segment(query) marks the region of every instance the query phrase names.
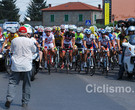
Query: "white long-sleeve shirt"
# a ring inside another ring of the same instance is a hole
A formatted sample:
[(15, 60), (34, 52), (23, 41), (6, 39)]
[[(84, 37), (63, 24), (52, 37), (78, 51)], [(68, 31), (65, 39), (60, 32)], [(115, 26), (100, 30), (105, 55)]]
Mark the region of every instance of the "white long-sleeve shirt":
[(31, 39), (24, 37), (18, 37), (14, 39), (13, 39), (11, 43), (11, 52), (13, 53), (12, 57), (12, 61), (11, 70), (15, 72), (22, 72), (31, 71), (32, 67), (32, 58), (33, 52), (36, 52), (36, 47)]

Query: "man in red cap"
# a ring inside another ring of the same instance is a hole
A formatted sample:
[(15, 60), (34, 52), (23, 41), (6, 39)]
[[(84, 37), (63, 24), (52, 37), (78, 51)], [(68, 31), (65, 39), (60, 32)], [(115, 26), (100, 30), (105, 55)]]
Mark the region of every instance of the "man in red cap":
[(16, 38), (12, 40), (11, 45), (11, 52), (13, 53), (12, 58), (12, 63), (11, 67), (12, 73), (10, 76), (9, 81), (7, 95), (6, 100), (7, 98), (6, 104), (5, 102), (5, 107), (9, 108), (11, 103), (12, 102), (15, 95), (15, 91), (16, 85), (18, 85), (20, 80), (22, 79), (23, 81), (23, 85), (22, 92), (23, 90), (22, 97), (22, 107), (27, 107), (30, 97), (30, 89), (31, 85), (30, 83), (31, 77), (30, 72), (32, 68), (32, 58), (33, 52), (36, 52), (36, 47), (31, 39), (30, 39), (26, 37), (27, 33), (27, 29), (23, 26), (19, 28), (19, 37)]

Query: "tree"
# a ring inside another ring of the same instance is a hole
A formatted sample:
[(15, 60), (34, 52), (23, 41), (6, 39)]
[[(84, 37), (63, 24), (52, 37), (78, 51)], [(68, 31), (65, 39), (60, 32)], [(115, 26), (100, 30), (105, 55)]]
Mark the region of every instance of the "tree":
[[(31, 0), (31, 1), (28, 7), (27, 8), (27, 14), (24, 16), (28, 17), (33, 21), (41, 21), (42, 19), (42, 14), (41, 9), (49, 7), (47, 6), (46, 5), (46, 1), (44, 0)], [(25, 19), (26, 21), (26, 18)]]
[(2, 20), (3, 19), (7, 19), (9, 21), (19, 21), (20, 15), (19, 14), (19, 10), (21, 9), (17, 8), (16, 4), (16, 0), (2, 0), (0, 3), (0, 19)]

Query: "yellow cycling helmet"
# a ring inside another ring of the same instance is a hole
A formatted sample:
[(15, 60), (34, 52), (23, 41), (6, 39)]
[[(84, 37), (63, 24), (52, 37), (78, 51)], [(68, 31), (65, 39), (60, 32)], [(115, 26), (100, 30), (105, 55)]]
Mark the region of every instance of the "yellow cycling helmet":
[(60, 27), (56, 27), (55, 29), (56, 31), (60, 31)]
[(95, 31), (95, 30), (94, 26), (91, 26), (90, 29), (92, 32), (93, 34)]

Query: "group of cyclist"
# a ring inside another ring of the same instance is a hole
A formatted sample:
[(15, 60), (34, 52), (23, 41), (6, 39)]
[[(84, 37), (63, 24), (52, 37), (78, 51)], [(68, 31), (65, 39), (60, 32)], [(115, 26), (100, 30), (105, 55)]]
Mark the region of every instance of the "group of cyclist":
[[(55, 64), (54, 59), (56, 58), (58, 49), (59, 48), (60, 63), (61, 62), (60, 68), (63, 69), (65, 64), (64, 63), (66, 51), (66, 49), (70, 49), (69, 54), (70, 58), (69, 56), (70, 61), (69, 63), (70, 67), (72, 67), (72, 63), (76, 61), (75, 57), (78, 53), (78, 49), (81, 48), (82, 50), (80, 53), (82, 63), (81, 64), (81, 70), (83, 70), (83, 68), (87, 68), (87, 64), (86, 62), (88, 53), (91, 53), (92, 57), (95, 58), (95, 51), (97, 51), (102, 56), (103, 51), (106, 51), (109, 61), (110, 61), (111, 56), (110, 52), (111, 50), (114, 56), (116, 53), (116, 51), (119, 51), (119, 53), (122, 53), (122, 42), (127, 42), (129, 38), (129, 35), (135, 34), (135, 26), (130, 26), (126, 29), (125, 27), (120, 27), (120, 28), (116, 26), (115, 28), (107, 26), (105, 29), (97, 29), (97, 27), (93, 26), (92, 26), (89, 28), (78, 27), (75, 29), (74, 25), (69, 25), (66, 29), (64, 25), (60, 25), (62, 26), (45, 27), (45, 28), (42, 26), (35, 26), (35, 30), (33, 33), (31, 32), (27, 35), (29, 38), (32, 37), (33, 41), (36, 43), (39, 48), (40, 60), (40, 68), (44, 68), (42, 66), (42, 59), (44, 56), (44, 67), (47, 68), (47, 57), (49, 51), (53, 57), (53, 61)], [(3, 50), (3, 49), (6, 44), (10, 47), (12, 39), (18, 37), (17, 30), (13, 29), (10, 29), (10, 32), (7, 34), (6, 39), (1, 50), (2, 52)], [(109, 71), (109, 64), (107, 68)]]

